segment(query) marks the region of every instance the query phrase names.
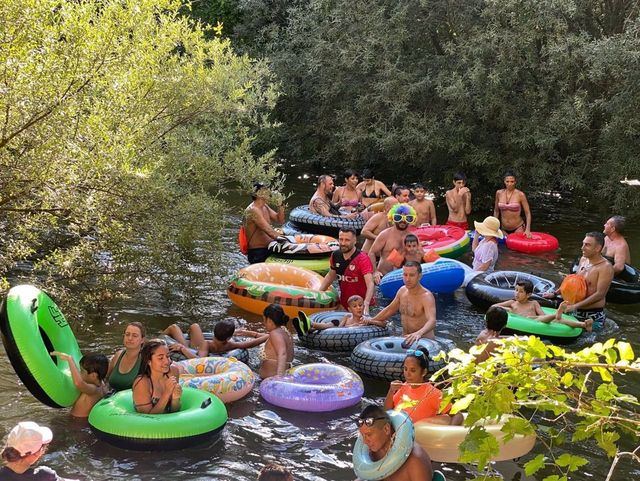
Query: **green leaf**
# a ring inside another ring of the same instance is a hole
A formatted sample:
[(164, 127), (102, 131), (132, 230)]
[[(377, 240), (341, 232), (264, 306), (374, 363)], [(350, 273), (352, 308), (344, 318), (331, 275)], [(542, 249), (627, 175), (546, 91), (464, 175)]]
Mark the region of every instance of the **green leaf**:
[(453, 405), (450, 411), (451, 414), (455, 414), (462, 410), (466, 409), (476, 396), (475, 394), (468, 394), (462, 398), (457, 400)]
[(621, 341), (617, 343), (617, 347), (620, 354), (620, 358), (623, 360), (632, 361), (635, 357), (633, 349), (630, 343)]
[(524, 468), (525, 466), (525, 472), (528, 477), (534, 474), (544, 467), (547, 458), (542, 454), (540, 454), (531, 460), (525, 463)]
[(567, 481), (567, 476), (551, 475), (546, 477), (541, 481)]
[(572, 373), (571, 372), (567, 372), (562, 376), (561, 380), (562, 384), (566, 387), (570, 387), (572, 384), (574, 377)]
[(609, 457), (615, 456), (617, 452), (617, 447), (616, 443), (620, 437), (618, 433), (609, 431), (599, 431), (594, 436), (597, 441), (598, 445), (606, 452)]
[(561, 467), (568, 467), (570, 472), (576, 471), (580, 467), (589, 463), (586, 459), (579, 456), (575, 456), (568, 453), (564, 453), (555, 460), (555, 464)]
[(460, 461), (464, 463), (478, 463), (478, 470), (483, 470), (492, 457), (496, 456), (499, 452), (499, 444), (496, 438), (481, 427), (475, 426), (469, 432), (462, 443), (460, 444), (459, 449), (461, 454)]

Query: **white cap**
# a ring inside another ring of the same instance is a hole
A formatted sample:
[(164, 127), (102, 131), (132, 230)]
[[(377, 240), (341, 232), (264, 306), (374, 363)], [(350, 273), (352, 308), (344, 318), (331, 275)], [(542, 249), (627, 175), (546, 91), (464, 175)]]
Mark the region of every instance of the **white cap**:
[(47, 427), (39, 426), (36, 422), (27, 421), (21, 422), (10, 431), (7, 440), (6, 447), (11, 447), (17, 450), (20, 454), (23, 457), (29, 454), (34, 454), (40, 450), (42, 446), (51, 442), (53, 435), (51, 430)]

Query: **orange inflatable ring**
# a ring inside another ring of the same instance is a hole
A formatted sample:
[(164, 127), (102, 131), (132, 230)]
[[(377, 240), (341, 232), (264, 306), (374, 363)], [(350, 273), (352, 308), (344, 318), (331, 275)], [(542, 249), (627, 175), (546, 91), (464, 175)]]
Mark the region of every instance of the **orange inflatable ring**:
[(280, 304), (289, 317), (295, 317), (300, 309), (309, 315), (322, 311), (335, 309), (338, 305), (338, 296), (333, 286), (325, 291), (318, 290), (324, 278), (316, 273), (299, 267), (277, 264), (257, 263), (241, 269), (231, 282), (227, 290), (228, 296), (232, 302), (241, 308), (250, 312), (261, 315), (265, 307), (272, 303)]
[[(432, 461), (455, 463), (459, 463), (459, 448), (471, 427), (433, 424), (426, 421), (419, 421), (414, 425), (416, 442), (427, 452)], [(505, 415), (498, 421), (479, 422), (487, 431), (497, 439), (501, 451), (490, 461), (503, 461), (517, 458), (526, 454), (534, 447), (536, 439), (535, 434), (527, 435), (517, 435), (512, 439), (506, 442), (502, 441), (506, 434), (500, 430), (510, 417)]]

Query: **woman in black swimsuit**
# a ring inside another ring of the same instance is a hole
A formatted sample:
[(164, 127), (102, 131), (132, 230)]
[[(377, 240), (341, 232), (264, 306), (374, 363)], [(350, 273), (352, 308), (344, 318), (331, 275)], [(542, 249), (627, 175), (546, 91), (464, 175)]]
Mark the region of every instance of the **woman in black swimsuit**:
[(370, 169), (364, 169), (362, 173), (363, 182), (359, 183), (356, 188), (357, 190), (362, 192), (362, 202), (366, 208), (386, 196), (390, 196), (391, 192), (384, 183), (375, 179), (373, 173)]
[(182, 389), (178, 382), (179, 373), (171, 368), (171, 360), (169, 356), (169, 349), (164, 341), (156, 339), (147, 342), (142, 348), (140, 374), (133, 383), (133, 399), (136, 410), (141, 413), (156, 414), (179, 411)]

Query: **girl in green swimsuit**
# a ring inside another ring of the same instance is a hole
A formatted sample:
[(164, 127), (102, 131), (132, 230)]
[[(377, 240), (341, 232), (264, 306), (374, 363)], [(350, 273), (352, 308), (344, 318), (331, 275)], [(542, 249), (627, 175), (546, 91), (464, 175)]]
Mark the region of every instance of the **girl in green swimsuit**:
[(114, 390), (118, 391), (132, 388), (133, 382), (136, 377), (139, 374), (141, 361), (140, 355), (142, 346), (145, 340), (145, 328), (140, 322), (133, 322), (128, 324), (125, 330), (123, 342), (125, 348), (120, 350), (113, 355), (110, 361), (107, 376), (110, 385)]

